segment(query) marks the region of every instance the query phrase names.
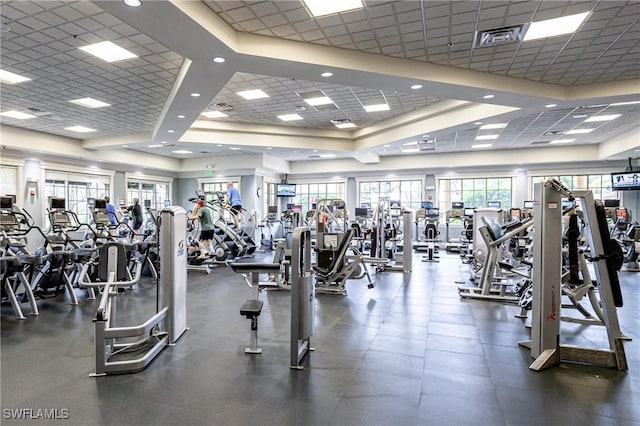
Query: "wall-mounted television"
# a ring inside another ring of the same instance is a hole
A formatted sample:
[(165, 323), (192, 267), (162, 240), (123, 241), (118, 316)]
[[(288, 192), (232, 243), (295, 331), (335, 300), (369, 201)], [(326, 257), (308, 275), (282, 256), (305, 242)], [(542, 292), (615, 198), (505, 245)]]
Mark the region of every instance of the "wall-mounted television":
[(367, 217), (368, 213), (368, 209), (366, 208), (355, 207), (355, 216), (358, 217)]
[(431, 201), (421, 201), (421, 208), (426, 209), (434, 208), (433, 207), (433, 202)]
[(640, 190), (640, 171), (630, 171), (628, 172), (611, 173), (611, 189), (616, 191), (619, 190)]
[(0, 198), (0, 209), (3, 210), (12, 210), (13, 208), (13, 201), (11, 197), (9, 196), (3, 196), (1, 197)]
[(530, 200), (532, 201), (524, 201), (524, 209), (533, 209), (534, 207), (534, 201)]
[(66, 208), (66, 199), (64, 198), (59, 198), (51, 197), (49, 201), (50, 203), (50, 209), (53, 210), (65, 210)]
[(94, 204), (95, 209), (106, 209), (106, 204), (107, 204), (105, 199), (95, 199)]
[(490, 208), (501, 208), (501, 201), (488, 201), (487, 203), (487, 207)]
[(296, 194), (296, 186), (295, 184), (283, 183), (278, 183), (280, 184), (276, 184), (276, 193), (277, 197), (294, 197)]
[(603, 199), (604, 207), (607, 208), (616, 208), (620, 206), (620, 200), (618, 199), (605, 199), (604, 201)]
[(464, 207), (464, 202), (452, 202), (451, 204), (451, 208), (454, 209), (463, 209)]

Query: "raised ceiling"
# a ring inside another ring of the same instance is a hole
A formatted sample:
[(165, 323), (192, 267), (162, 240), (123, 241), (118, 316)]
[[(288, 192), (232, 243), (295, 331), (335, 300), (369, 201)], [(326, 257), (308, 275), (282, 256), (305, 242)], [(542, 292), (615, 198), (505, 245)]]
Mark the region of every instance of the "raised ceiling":
[[(2, 69), (30, 77), (31, 81), (12, 85), (2, 84), (1, 112), (16, 110), (34, 113), (39, 118), (24, 120), (0, 117), (1, 124), (77, 139), (88, 150), (127, 149), (176, 158), (196, 158), (204, 155), (238, 157), (250, 153), (266, 153), (290, 161), (315, 159), (320, 152), (346, 158), (362, 153), (384, 156), (403, 155), (403, 144), (419, 143), (423, 153), (470, 151), (477, 137), (487, 134), (478, 123), (508, 122), (488, 149), (526, 148), (544, 145), (571, 129), (594, 128), (590, 133), (572, 135), (576, 144), (600, 144), (639, 127), (639, 104), (615, 106), (610, 103), (640, 100), (640, 3), (633, 1), (546, 1), (500, 2), (365, 1), (364, 9), (313, 19), (300, 1), (208, 1), (176, 2), (144, 0), (141, 8), (131, 9), (119, 1), (4, 1), (0, 10), (2, 25), (0, 49)], [(489, 47), (472, 48), (475, 31), (526, 23), (586, 11), (593, 13), (575, 34)], [(80, 46), (107, 39), (139, 55), (137, 59), (107, 63), (78, 50)], [(318, 110), (305, 104), (298, 93), (320, 89), (336, 104), (336, 110)], [(111, 104), (108, 108), (88, 109), (72, 104), (68, 100), (89, 96)], [(242, 100), (235, 92), (255, 88), (263, 89), (271, 97), (255, 101)], [(615, 121), (586, 124), (583, 119), (598, 114), (622, 114)], [(330, 121), (348, 119), (358, 126), (355, 130), (337, 130)], [(380, 102), (389, 103), (390, 111), (366, 112), (362, 106)], [(229, 115), (221, 119), (205, 119), (202, 111), (221, 110)], [(80, 134), (64, 129), (75, 124), (93, 128), (96, 132)], [(276, 115), (298, 113), (304, 120), (283, 122)], [(228, 59), (224, 64), (213, 64), (211, 57), (219, 55)], [(173, 154), (176, 149), (187, 149), (191, 154)], [(331, 78), (320, 77), (322, 71), (334, 72)], [(496, 93), (495, 99), (482, 99), (486, 93)]]

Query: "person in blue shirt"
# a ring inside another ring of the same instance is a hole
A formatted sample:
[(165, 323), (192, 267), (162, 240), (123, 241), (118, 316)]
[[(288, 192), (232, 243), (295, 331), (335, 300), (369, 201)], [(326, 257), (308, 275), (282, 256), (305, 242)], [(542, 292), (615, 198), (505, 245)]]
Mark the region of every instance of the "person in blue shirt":
[(242, 200), (239, 193), (237, 189), (233, 187), (233, 183), (229, 180), (227, 183), (227, 202), (230, 206), (232, 211), (232, 216), (236, 230), (238, 227), (238, 221), (237, 217), (242, 214)]
[(105, 195), (104, 199), (106, 202), (106, 211), (111, 225), (115, 225), (117, 224), (116, 211), (114, 206), (110, 202), (110, 197)]

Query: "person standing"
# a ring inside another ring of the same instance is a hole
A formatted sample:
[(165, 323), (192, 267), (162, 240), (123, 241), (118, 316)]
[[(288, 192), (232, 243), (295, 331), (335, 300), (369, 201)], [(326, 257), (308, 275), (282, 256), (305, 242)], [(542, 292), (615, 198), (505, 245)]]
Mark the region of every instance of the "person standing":
[(239, 226), (237, 217), (242, 214), (242, 200), (239, 193), (237, 189), (233, 187), (233, 183), (230, 181), (227, 182), (227, 203), (230, 205), (232, 213), (232, 218), (237, 231)]
[(134, 232), (134, 236), (137, 237), (139, 230), (143, 223), (143, 218), (142, 209), (139, 203), (139, 198), (133, 198), (133, 204), (125, 209), (128, 212), (132, 214), (133, 218), (133, 224), (132, 228)]
[(193, 214), (190, 218), (190, 220), (199, 220), (200, 224), (200, 234), (199, 239), (200, 255), (196, 258), (199, 260), (204, 260), (206, 256), (215, 256), (215, 250), (212, 242), (214, 231), (214, 223), (210, 209), (205, 207), (205, 201), (201, 199), (197, 201), (197, 208), (194, 208)]
[(117, 224), (116, 211), (114, 205), (110, 203), (110, 197), (105, 195), (104, 199), (106, 203), (106, 211), (111, 225), (115, 225)]

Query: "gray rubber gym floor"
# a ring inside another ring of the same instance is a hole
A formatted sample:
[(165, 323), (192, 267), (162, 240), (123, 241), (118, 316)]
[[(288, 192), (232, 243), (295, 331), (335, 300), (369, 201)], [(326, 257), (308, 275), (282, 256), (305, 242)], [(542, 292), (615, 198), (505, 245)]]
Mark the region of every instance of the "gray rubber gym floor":
[[(385, 272), (376, 276), (376, 289), (368, 290), (364, 281), (350, 281), (348, 297), (317, 295), (314, 348), (303, 371), (289, 370), (289, 293), (272, 291), (262, 295), (265, 305), (260, 318), (260, 343), (264, 354), (251, 356), (242, 353), (249, 340), (249, 321), (238, 314), (241, 304), (250, 297), (250, 288), (228, 268), (219, 268), (210, 274), (190, 273), (188, 288), (188, 322), (190, 329), (174, 347), (167, 348), (146, 370), (135, 374), (89, 378), (93, 365), (93, 318), (97, 302), (88, 300), (79, 289), (80, 305), (72, 308), (66, 295), (39, 301), (40, 316), (17, 321), (8, 304), (2, 304), (1, 377), (2, 424), (241, 425), (640, 425), (640, 274), (620, 273), (626, 305), (618, 311), (623, 331), (634, 340), (625, 344), (630, 371), (566, 364), (539, 373), (529, 369), (530, 355), (516, 343), (530, 336), (522, 321), (514, 317), (519, 308), (494, 302), (459, 300), (454, 282), (461, 279), (462, 266), (457, 256), (442, 254), (441, 263), (422, 263), (416, 254), (413, 273)], [(137, 289), (119, 295), (119, 325), (138, 323), (155, 308), (154, 282), (147, 278)], [(564, 338), (575, 344), (603, 341), (602, 327), (564, 325)], [(11, 409), (33, 409), (56, 409), (60, 420), (14, 420)]]

